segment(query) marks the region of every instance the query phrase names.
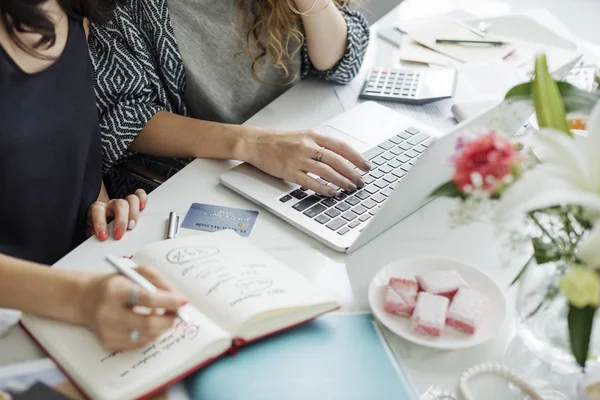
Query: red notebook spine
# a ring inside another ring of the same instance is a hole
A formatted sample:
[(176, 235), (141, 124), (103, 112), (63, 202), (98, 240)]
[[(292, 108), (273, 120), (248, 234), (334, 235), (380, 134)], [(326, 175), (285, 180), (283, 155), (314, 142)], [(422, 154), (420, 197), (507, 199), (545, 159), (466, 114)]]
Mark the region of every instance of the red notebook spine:
[[(243, 338), (234, 338), (233, 340), (232, 347), (236, 348), (236, 349), (241, 347), (269, 337), (286, 331), (309, 322), (321, 316), (330, 312), (336, 311), (340, 309), (340, 306), (339, 306), (331, 310), (321, 313), (302, 321), (286, 327), (265, 334), (249, 341)], [(236, 350), (234, 353), (238, 351)]]

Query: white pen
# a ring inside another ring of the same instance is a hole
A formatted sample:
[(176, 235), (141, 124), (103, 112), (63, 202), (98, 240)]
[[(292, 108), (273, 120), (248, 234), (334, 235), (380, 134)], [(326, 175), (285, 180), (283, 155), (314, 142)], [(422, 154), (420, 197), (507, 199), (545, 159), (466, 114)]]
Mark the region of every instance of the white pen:
[[(121, 274), (140, 286), (140, 287), (153, 293), (157, 292), (158, 289), (150, 282), (131, 267), (125, 264), (122, 259), (121, 259), (110, 254), (106, 256), (106, 261), (111, 265)], [(177, 316), (187, 324), (191, 323), (184, 317), (180, 311), (177, 311)]]
[(167, 233), (166, 238), (168, 239), (172, 239), (176, 237), (178, 232), (179, 224), (179, 218), (175, 212), (171, 211), (169, 214), (169, 216), (167, 228)]

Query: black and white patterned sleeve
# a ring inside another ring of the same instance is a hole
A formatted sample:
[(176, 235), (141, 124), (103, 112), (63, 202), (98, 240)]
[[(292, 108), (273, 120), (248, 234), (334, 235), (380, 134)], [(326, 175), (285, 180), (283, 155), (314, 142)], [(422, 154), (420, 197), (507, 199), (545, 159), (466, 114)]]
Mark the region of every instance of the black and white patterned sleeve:
[[(88, 41), (93, 71), (103, 153), (103, 171), (107, 172), (112, 166), (122, 161), (132, 154), (128, 148), (152, 117), (159, 111), (177, 112), (186, 115), (180, 88), (185, 86), (184, 70), (177, 48), (167, 13), (166, 2), (160, 1), (140, 2), (131, 3), (118, 9), (116, 17), (111, 21), (103, 25), (92, 24)], [(168, 78), (161, 76), (159, 67), (161, 62), (170, 66)], [(172, 63), (168, 64), (162, 58), (166, 58)], [(159, 60), (155, 59), (154, 54), (158, 54)]]
[(370, 33), (368, 23), (361, 13), (344, 7), (341, 11), (346, 22), (347, 26), (347, 47), (344, 56), (331, 69), (324, 71), (319, 71), (313, 65), (308, 54), (306, 41), (301, 49), (302, 63), (302, 78), (309, 76), (315, 76), (333, 82), (341, 84), (347, 84), (356, 76), (362, 64), (369, 42)]

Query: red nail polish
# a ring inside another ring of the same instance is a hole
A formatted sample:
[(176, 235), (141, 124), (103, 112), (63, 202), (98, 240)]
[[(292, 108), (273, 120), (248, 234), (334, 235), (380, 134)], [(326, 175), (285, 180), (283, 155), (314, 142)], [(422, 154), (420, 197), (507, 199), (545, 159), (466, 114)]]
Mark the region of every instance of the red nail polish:
[(108, 239), (108, 236), (106, 231), (100, 231), (98, 234), (98, 238), (100, 241), (104, 241)]
[(188, 304), (190, 302), (187, 300), (183, 300), (181, 304), (181, 306), (184, 306)]
[(140, 210), (144, 210), (146, 206), (146, 203), (144, 202), (140, 202)]
[(114, 237), (116, 240), (120, 240), (123, 236), (124, 234), (124, 230), (120, 228), (119, 228), (114, 231)]

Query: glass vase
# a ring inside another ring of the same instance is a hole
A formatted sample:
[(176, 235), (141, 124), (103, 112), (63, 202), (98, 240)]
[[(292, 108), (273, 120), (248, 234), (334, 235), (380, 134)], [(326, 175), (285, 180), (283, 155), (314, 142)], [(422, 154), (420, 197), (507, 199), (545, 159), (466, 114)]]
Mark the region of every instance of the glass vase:
[[(563, 393), (579, 393), (583, 375), (582, 370), (571, 353), (567, 318), (569, 310), (566, 297), (558, 289), (559, 280), (566, 273), (570, 267), (560, 262), (553, 262), (540, 265), (532, 261), (519, 281), (519, 290), (517, 300), (517, 320), (516, 324), (518, 340), (530, 358), (536, 358), (535, 362), (540, 364), (538, 370), (545, 368), (546, 372), (539, 379), (538, 385), (546, 389), (558, 390)], [(600, 353), (600, 336), (595, 328), (600, 325), (600, 313), (596, 313), (589, 349), (590, 357), (586, 365), (586, 369), (597, 367)], [(585, 399), (578, 395), (570, 398)], [(528, 368), (521, 364), (518, 369)], [(523, 365), (523, 356), (519, 362)], [(533, 360), (525, 361), (531, 364)]]

